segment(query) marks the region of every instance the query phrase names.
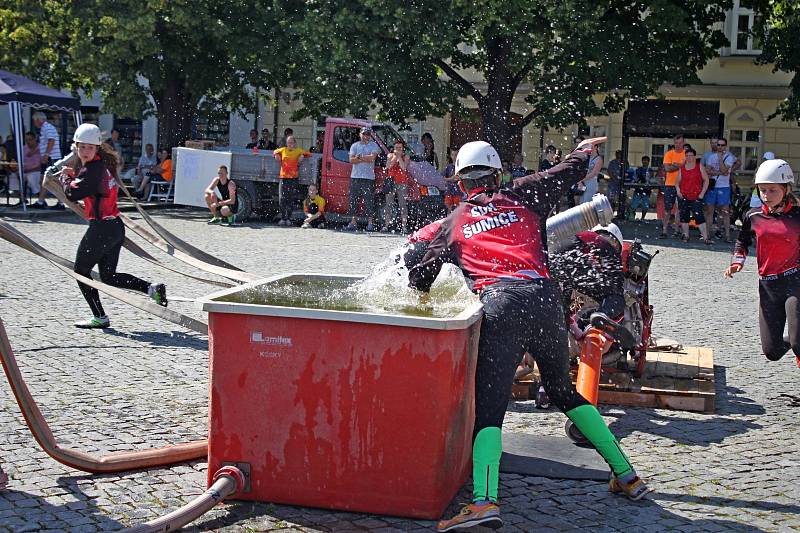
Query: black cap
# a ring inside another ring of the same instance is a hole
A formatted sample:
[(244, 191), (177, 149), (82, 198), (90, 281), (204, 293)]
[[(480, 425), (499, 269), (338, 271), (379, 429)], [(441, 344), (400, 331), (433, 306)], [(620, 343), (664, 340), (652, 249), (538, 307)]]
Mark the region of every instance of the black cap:
[(372, 134), (373, 132), (372, 128), (369, 126), (365, 126), (361, 128), (360, 133), (363, 134)]

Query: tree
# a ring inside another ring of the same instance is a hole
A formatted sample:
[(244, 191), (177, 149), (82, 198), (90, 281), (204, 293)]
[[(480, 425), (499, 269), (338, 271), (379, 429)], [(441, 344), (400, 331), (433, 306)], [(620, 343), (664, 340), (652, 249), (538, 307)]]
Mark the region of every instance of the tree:
[(755, 36), (760, 40), (762, 52), (756, 61), (762, 64), (774, 64), (773, 71), (781, 70), (794, 73), (790, 86), (790, 94), (788, 98), (781, 102), (770, 119), (779, 116), (788, 121), (800, 121), (800, 58), (800, 41), (798, 37), (800, 33), (800, 4), (792, 0), (757, 0), (753, 2), (753, 7), (760, 16), (756, 17), (756, 23), (754, 28)]
[[(712, 26), (723, 18), (727, 0), (609, 0), (591, 3), (574, 0), (497, 0), (474, 2), (469, 0), (396, 2), (389, 0), (320, 0), (306, 4), (278, 0), (287, 15), (283, 20), (297, 36), (303, 63), (292, 72), (304, 105), (302, 114), (310, 116), (348, 112), (363, 116), (370, 108), (391, 121), (402, 123), (406, 118), (441, 114), (460, 109), (460, 97), (474, 100), (482, 118), (485, 139), (508, 155), (511, 139), (529, 124), (541, 127), (558, 127), (585, 122), (586, 117), (622, 110), (627, 98), (641, 98), (654, 94), (665, 81), (678, 86), (699, 82), (696, 73), (724, 44), (724, 35)], [(512, 120), (511, 107), (515, 95), (523, 96), (527, 112), (518, 122)]]
[(265, 69), (272, 56), (260, 57), (266, 43), (277, 39), (275, 31), (279, 29), (273, 18), (271, 5), (242, 0), (86, 0), (78, 2), (43, 2), (32, 0), (16, 0), (0, 11), (0, 58), (4, 64), (43, 82), (77, 91), (101, 91), (104, 110), (123, 116), (158, 115), (160, 145), (175, 146), (190, 136), (192, 123), (200, 109), (248, 111), (255, 107), (254, 87), (278, 87), (283, 81)]

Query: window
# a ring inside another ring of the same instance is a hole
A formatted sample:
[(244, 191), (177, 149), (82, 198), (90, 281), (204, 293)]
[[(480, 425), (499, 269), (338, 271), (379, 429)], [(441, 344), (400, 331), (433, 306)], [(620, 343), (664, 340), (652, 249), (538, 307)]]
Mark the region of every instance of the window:
[(336, 160), (349, 163), (349, 151), (352, 144), (360, 140), (359, 128), (338, 126), (334, 130), (333, 156)]
[(229, 146), (229, 133), (230, 119), (227, 113), (221, 114), (212, 114), (202, 117), (196, 117), (192, 129), (192, 135), (194, 139), (198, 139), (213, 140), (216, 146)]
[(660, 167), (663, 163), (663, 159), (666, 152), (669, 149), (670, 145), (663, 143), (664, 144), (659, 143), (657, 144), (652, 144), (650, 151), (650, 166), (654, 168)]
[(761, 131), (757, 129), (731, 129), (729, 133), (728, 144), (729, 151), (737, 157), (741, 162), (740, 170), (746, 172), (754, 172), (757, 168), (759, 164), (759, 160), (761, 140)]
[(752, 34), (754, 27), (759, 18), (752, 8), (750, 0), (734, 0), (733, 10), (730, 13), (730, 29), (729, 34), (731, 45), (731, 53), (738, 55), (754, 55), (760, 53), (761, 44), (757, 38)]

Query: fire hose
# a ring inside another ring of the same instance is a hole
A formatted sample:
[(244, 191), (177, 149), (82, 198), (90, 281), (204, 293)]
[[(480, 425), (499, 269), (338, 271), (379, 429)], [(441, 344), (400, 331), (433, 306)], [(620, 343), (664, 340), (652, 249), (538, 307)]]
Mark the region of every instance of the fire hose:
[[(48, 425), (25, 383), (18, 366), (3, 323), (0, 317), (0, 361), (13, 393), (28, 427), (40, 447), (53, 459), (69, 467), (91, 473), (115, 473), (138, 469), (158, 467), (207, 457), (207, 439), (158, 448), (129, 452), (118, 452), (99, 457), (59, 446)], [(202, 494), (184, 506), (162, 517), (125, 530), (130, 533), (151, 533), (175, 531), (200, 517), (218, 503), (244, 489), (246, 482), (244, 474), (236, 467), (226, 466), (214, 473), (212, 486)], [(0, 489), (4, 488), (7, 477), (0, 469)]]
[[(117, 178), (118, 186), (131, 200), (137, 210), (146, 222), (155, 231), (155, 235), (125, 215), (120, 215), (121, 219), (126, 226), (148, 242), (170, 255), (196, 268), (231, 279), (238, 282), (250, 282), (258, 280), (259, 276), (245, 272), (187, 243), (171, 233), (153, 220), (141, 207)], [(44, 175), (42, 185), (79, 216), (85, 219), (84, 211), (74, 202), (68, 200), (56, 176), (63, 168), (70, 164), (74, 156), (74, 151), (48, 168)], [(124, 246), (135, 255), (164, 266), (126, 237)], [(150, 257), (143, 257), (142, 252)]]
[(123, 290), (75, 273), (73, 263), (48, 251), (21, 233), (6, 222), (0, 221), (0, 238), (1, 238), (49, 261), (75, 280), (90, 286), (126, 303), (142, 310), (179, 325), (203, 334), (207, 334), (208, 330), (206, 323), (175, 311), (158, 305), (149, 298)]

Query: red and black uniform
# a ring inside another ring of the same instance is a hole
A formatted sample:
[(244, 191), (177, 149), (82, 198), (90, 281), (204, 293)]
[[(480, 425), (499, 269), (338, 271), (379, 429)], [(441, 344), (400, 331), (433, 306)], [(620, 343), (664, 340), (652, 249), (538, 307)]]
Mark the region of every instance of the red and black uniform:
[[(94, 266), (98, 265), (101, 280), (107, 284), (126, 289), (147, 293), (150, 283), (131, 275), (116, 272), (119, 255), (125, 236), (125, 231), (117, 204), (118, 187), (114, 178), (98, 156), (81, 168), (75, 177), (67, 178), (64, 184), (64, 190), (67, 198), (73, 201), (83, 200), (85, 216), (89, 221), (89, 226), (80, 243), (76, 256), (74, 267), (76, 273), (89, 277)], [(95, 317), (101, 317), (105, 315), (97, 290), (79, 282), (79, 286)]]
[(588, 154), (577, 152), (568, 156), (565, 161), (546, 171), (515, 179), (492, 194), (478, 192), (457, 206), (450, 215), (442, 220), (422, 259), (409, 270), (410, 287), (428, 291), (444, 263), (449, 262), (460, 267), (472, 290), (479, 293), (484, 308), (476, 376), (476, 413), (475, 436), (485, 427), (501, 427), (507, 405), (509, 389), (522, 354), (527, 351), (537, 360), (544, 385), (554, 404), (565, 412), (587, 403), (576, 391), (570, 380), (567, 336), (559, 286), (550, 276), (546, 251), (546, 218), (568, 187), (585, 178)]
[[(759, 276), (759, 323), (762, 348), (767, 358), (777, 361), (791, 348), (795, 355), (800, 356), (800, 209), (790, 197), (781, 212), (770, 212), (766, 206), (745, 216), (742, 229), (736, 242), (732, 263), (743, 265), (754, 238)], [(789, 344), (783, 340), (783, 330), (788, 321)]]
[(577, 234), (575, 239), (570, 246), (556, 254), (549, 254), (550, 268), (553, 279), (558, 282), (563, 294), (564, 313), (568, 313), (573, 289), (597, 301), (601, 305), (598, 310), (614, 320), (621, 319), (625, 309), (624, 292), (624, 275), (622, 269), (621, 254), (606, 238), (593, 231), (586, 231)]

